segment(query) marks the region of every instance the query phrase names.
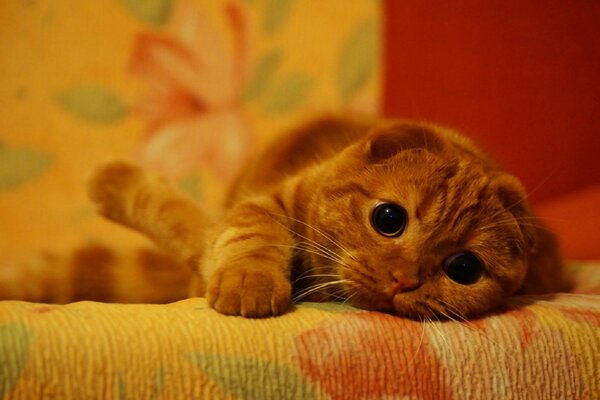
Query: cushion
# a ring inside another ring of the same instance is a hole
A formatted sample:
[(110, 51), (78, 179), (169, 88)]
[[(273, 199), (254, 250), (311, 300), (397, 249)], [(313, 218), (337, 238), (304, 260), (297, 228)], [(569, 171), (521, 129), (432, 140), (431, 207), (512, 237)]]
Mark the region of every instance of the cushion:
[(381, 80), (380, 44), (380, 6), (377, 2), (330, 0), (316, 8), (311, 2), (295, 1), (161, 0), (146, 1), (115, 0), (107, 1), (77, 1), (67, 7), (44, 1), (6, 2), (0, 9), (2, 28), (0, 35), (0, 86), (3, 90), (0, 124), (0, 266), (18, 264), (25, 258), (47, 251), (63, 253), (85, 241), (113, 244), (140, 244), (140, 238), (97, 217), (85, 195), (85, 180), (93, 167), (109, 159), (127, 159), (170, 178), (212, 212), (219, 208), (225, 187), (247, 155), (263, 145), (265, 141), (316, 110), (373, 113), (378, 111)]
[(167, 305), (130, 305), (81, 302), (62, 306), (10, 301), (0, 303), (0, 395), (15, 398), (91, 398), (101, 393), (103, 398), (184, 398), (287, 399), (402, 398), (442, 399), (459, 398), (600, 398), (600, 382), (597, 375), (600, 364), (600, 263), (580, 263), (572, 266), (576, 283), (574, 292), (535, 296), (516, 296), (509, 300), (503, 310), (468, 322), (460, 320), (419, 322), (377, 312), (367, 312), (337, 303), (300, 303), (284, 316), (255, 320), (221, 315), (208, 307), (204, 299), (194, 298)]

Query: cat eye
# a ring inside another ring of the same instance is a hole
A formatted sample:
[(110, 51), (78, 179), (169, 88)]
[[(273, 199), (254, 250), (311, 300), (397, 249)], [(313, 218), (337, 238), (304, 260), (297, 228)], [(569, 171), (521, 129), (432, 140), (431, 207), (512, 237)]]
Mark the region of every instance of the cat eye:
[(443, 269), (447, 276), (454, 281), (462, 285), (469, 285), (475, 283), (481, 276), (483, 269), (482, 263), (473, 253), (467, 252), (461, 252), (448, 257), (444, 262)]
[(407, 224), (407, 219), (408, 219), (406, 211), (403, 207), (392, 203), (381, 203), (375, 207), (372, 213), (371, 220), (373, 226), (377, 232), (384, 236), (391, 237), (396, 237), (402, 234)]

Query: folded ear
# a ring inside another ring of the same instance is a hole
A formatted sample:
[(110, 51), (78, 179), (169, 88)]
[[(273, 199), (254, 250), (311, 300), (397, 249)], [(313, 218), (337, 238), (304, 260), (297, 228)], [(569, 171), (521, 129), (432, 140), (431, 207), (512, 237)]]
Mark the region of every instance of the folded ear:
[(522, 235), (524, 245), (528, 250), (533, 250), (536, 244), (537, 238), (536, 227), (536, 221), (528, 203), (527, 195), (520, 181), (516, 178), (508, 174), (503, 173), (495, 179), (494, 183), (497, 197), (503, 206), (514, 218), (516, 223), (519, 227)]
[(387, 126), (376, 128), (367, 136), (367, 152), (372, 161), (380, 161), (394, 156), (403, 151), (417, 149), (423, 149), (432, 152), (440, 152), (444, 147), (444, 142), (438, 133), (423, 125), (406, 123), (396, 123)]

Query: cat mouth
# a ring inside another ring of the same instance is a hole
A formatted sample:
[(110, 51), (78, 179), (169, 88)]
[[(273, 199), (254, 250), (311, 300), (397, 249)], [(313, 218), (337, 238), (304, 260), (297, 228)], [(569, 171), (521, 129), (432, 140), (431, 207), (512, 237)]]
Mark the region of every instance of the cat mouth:
[(376, 311), (388, 313), (399, 317), (411, 319), (417, 321), (433, 320), (445, 319), (443, 315), (439, 313), (432, 307), (425, 302), (411, 298), (410, 294), (401, 292), (390, 293), (386, 294), (369, 287), (344, 284), (344, 290), (346, 293), (345, 297), (349, 303), (356, 307), (372, 311)]
[(408, 301), (405, 299), (400, 299), (398, 293), (392, 297), (381, 295), (376, 295), (372, 293), (368, 293), (361, 296), (357, 295), (353, 296), (350, 302), (357, 307), (369, 310), (382, 312), (394, 315), (399, 317), (411, 319), (418, 321), (423, 321), (427, 319), (439, 319), (440, 317), (433, 309), (425, 304), (418, 301), (416, 302)]
[(358, 285), (346, 283), (344, 286), (347, 301), (357, 307), (373, 311), (378, 311), (392, 314), (400, 316), (414, 317), (425, 316), (434, 316), (431, 308), (424, 304), (418, 304), (419, 302), (413, 301), (411, 293), (393, 290), (381, 290), (365, 284)]

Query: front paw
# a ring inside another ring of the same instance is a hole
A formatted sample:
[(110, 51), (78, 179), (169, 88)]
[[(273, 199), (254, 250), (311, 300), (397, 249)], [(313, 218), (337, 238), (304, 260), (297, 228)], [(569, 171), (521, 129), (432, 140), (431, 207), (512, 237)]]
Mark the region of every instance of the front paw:
[(251, 318), (257, 318), (273, 316), (281, 314), (288, 309), (291, 296), (291, 284), (281, 272), (256, 268), (232, 267), (230, 268), (222, 268), (216, 271), (209, 281), (207, 291), (207, 299), (211, 307), (221, 313), (228, 315), (239, 315)]
[(115, 161), (99, 166), (92, 174), (87, 183), (88, 196), (96, 204), (99, 213), (110, 219), (117, 221), (121, 221), (125, 219), (126, 210), (126, 203), (130, 194), (131, 194), (144, 178), (144, 173), (137, 167), (131, 164), (119, 161)]

